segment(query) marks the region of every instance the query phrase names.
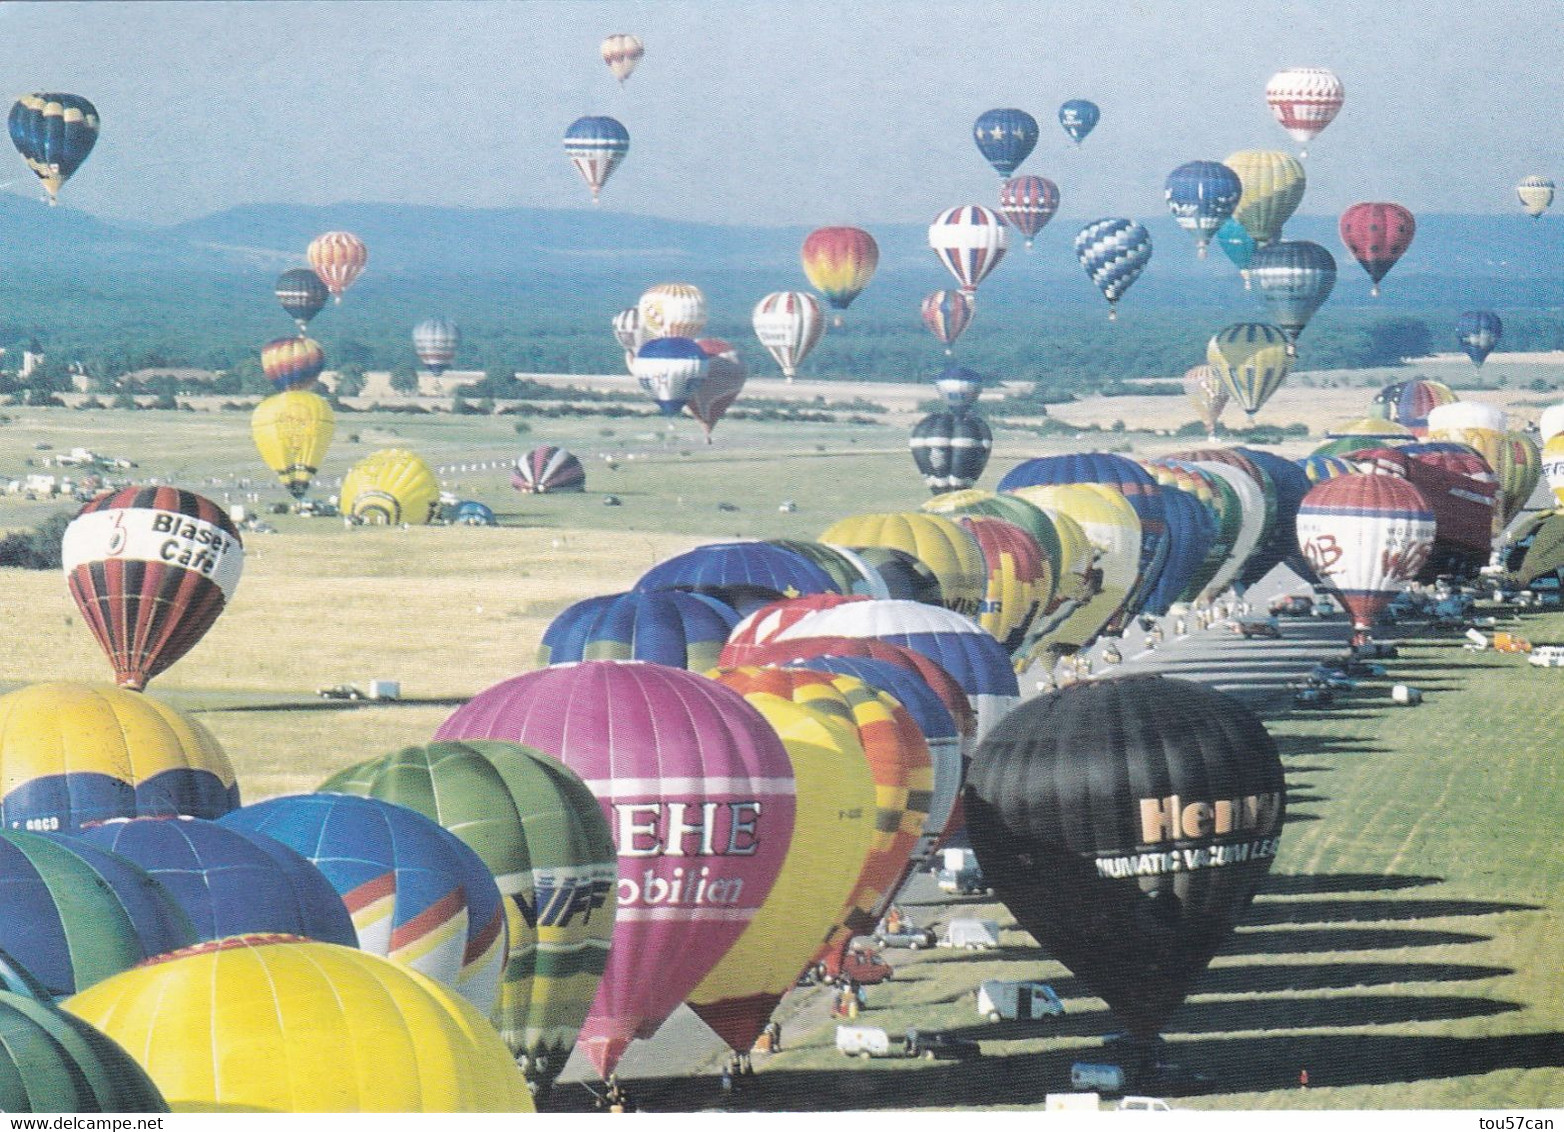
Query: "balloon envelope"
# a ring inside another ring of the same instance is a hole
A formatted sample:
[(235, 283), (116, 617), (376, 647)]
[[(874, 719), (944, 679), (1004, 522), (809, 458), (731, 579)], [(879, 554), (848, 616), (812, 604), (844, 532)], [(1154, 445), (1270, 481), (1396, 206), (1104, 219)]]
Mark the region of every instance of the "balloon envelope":
[(460, 332), (455, 323), (443, 318), (430, 318), (417, 324), (411, 334), (415, 351), (421, 363), (434, 375), (439, 376), (451, 365), (460, 346)]
[(1462, 314), (1457, 321), (1456, 330), (1457, 343), (1476, 366), (1480, 367), (1502, 338), (1503, 324), (1498, 315), (1490, 311), (1470, 311)]
[(999, 211), (1007, 221), (1021, 233), (1025, 240), (1027, 248), (1031, 247), (1034, 238), (1055, 214), (1061, 200), (1058, 188), (1050, 179), (1029, 175), (1010, 178), (1001, 184), (999, 202)]
[(944, 409), (933, 412), (914, 425), (909, 436), (909, 445), (918, 471), (931, 492), (940, 493), (968, 488), (978, 480), (986, 467), (993, 442), (992, 431), (982, 417), (974, 413)]
[(1088, 276), (1104, 295), (1110, 307), (1110, 319), (1114, 316), (1116, 303), (1140, 275), (1151, 258), (1152, 246), (1149, 232), (1140, 224), (1124, 218), (1104, 218), (1086, 225), (1077, 235), (1074, 244), (1076, 254)]
[(1344, 86), (1335, 74), (1324, 68), (1304, 67), (1281, 70), (1268, 79), (1265, 91), (1266, 101), (1279, 124), (1298, 142), (1305, 145), (1327, 127), (1340, 110), (1344, 102)]
[(410, 450), (394, 448), (379, 450), (355, 464), (344, 477), (339, 497), (341, 512), (358, 522), (375, 525), (425, 524), (433, 520), (438, 506), (439, 484), (433, 470), (423, 458)]
[(267, 397), (257, 405), (251, 419), (252, 437), (264, 463), (272, 470), (294, 498), (303, 498), (316, 475), (334, 435), (335, 417), (330, 405), (322, 396), (306, 390), (294, 389)]
[(1233, 214), (1242, 193), (1242, 185), (1236, 173), (1219, 162), (1200, 160), (1186, 163), (1170, 173), (1165, 184), (1164, 195), (1171, 214), (1180, 227), (1194, 234), (1199, 254), (1203, 259), (1209, 240)]
[(315, 238), (308, 247), (307, 256), (312, 267), (339, 303), (342, 293), (356, 281), (367, 263), (368, 255), (366, 244), (353, 234), (343, 231), (331, 231)]
[(9, 111), (8, 128), (13, 144), (45, 188), (51, 204), (57, 203), (57, 193), (89, 155), (98, 137), (100, 123), (98, 113), (92, 103), (81, 96), (65, 93), (36, 92), (21, 96)]
[(1378, 284), (1405, 252), (1414, 238), (1416, 227), (1414, 215), (1403, 206), (1389, 202), (1358, 202), (1344, 211), (1339, 221), (1339, 230), (1343, 243), (1368, 273), (1373, 283), (1372, 294), (1378, 295)]
[(544, 445), (535, 448), (516, 461), (511, 478), (512, 486), (518, 491), (535, 494), (585, 491), (585, 474), (580, 459), (568, 450), (552, 445)]
[(1072, 141), (1079, 145), (1094, 128), (1100, 118), (1100, 109), (1095, 103), (1084, 99), (1070, 99), (1059, 107), (1058, 116), (1061, 126)]
[(1281, 239), (1282, 227), (1297, 209), (1305, 192), (1307, 180), (1303, 165), (1289, 154), (1278, 151), (1245, 150), (1230, 154), (1222, 163), (1237, 173), (1244, 189), (1233, 216), (1259, 247)]
[(0, 1109), (8, 1113), (63, 1113), (168, 1112), (168, 1106), (154, 1084), (127, 1051), (89, 1024), (47, 1003), (0, 990)]
[(614, 118), (603, 116), (586, 116), (576, 120), (566, 130), (563, 141), (566, 154), (591, 191), (593, 202), (597, 204), (601, 189), (630, 148), (630, 136), (624, 126)]
[(1013, 108), (986, 110), (973, 125), (974, 141), (981, 154), (1002, 177), (1008, 177), (1029, 156), (1036, 144), (1040, 133), (1037, 121), (1025, 111)]
[(323, 309), (330, 297), (329, 289), (312, 268), (295, 268), (281, 273), (275, 285), (275, 293), (281, 306), (288, 315), (294, 319), (302, 336), (310, 321)]
[(1004, 257), (1008, 244), (1006, 223), (998, 213), (979, 205), (967, 205), (949, 209), (941, 213), (930, 226), (928, 236), (929, 246), (955, 278), (963, 292), (972, 293)]
[(825, 323), (819, 300), (809, 292), (775, 292), (763, 297), (752, 312), (752, 323), (756, 336), (782, 369), (785, 377), (790, 381), (796, 376), (797, 368), (814, 348), (824, 331)]
[(801, 248), (801, 259), (804, 272), (811, 285), (824, 296), (834, 309), (845, 310), (868, 284), (876, 269), (879, 259), (879, 248), (873, 237), (865, 230), (849, 227), (828, 227), (815, 230), (806, 237)]
[(738, 614), (723, 602), (700, 593), (660, 589), (590, 597), (569, 606), (554, 618), (544, 633), (535, 659), (539, 666), (593, 659), (642, 660), (701, 672), (714, 666), (731, 630), (739, 620)]

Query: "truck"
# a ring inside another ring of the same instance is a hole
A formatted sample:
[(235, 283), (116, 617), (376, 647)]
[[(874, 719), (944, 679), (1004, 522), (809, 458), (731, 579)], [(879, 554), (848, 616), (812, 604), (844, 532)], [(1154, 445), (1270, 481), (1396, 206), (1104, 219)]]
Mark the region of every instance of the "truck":
[(948, 848), (941, 851), (942, 866), (938, 871), (937, 884), (942, 891), (964, 895), (985, 895), (989, 891), (975, 854), (970, 848)]
[(957, 918), (950, 921), (940, 942), (941, 947), (981, 950), (999, 947), (999, 929), (996, 921), (971, 918)]
[(1063, 1015), (1065, 1011), (1063, 1002), (1051, 986), (1045, 982), (988, 980), (979, 986), (977, 998), (977, 1012), (992, 1022), (1007, 1020), (1035, 1021), (1046, 1017)]

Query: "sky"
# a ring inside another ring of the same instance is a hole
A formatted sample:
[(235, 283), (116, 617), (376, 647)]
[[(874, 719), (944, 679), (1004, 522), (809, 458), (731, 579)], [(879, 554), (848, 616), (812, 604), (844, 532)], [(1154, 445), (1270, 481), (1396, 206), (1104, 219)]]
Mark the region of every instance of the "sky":
[[(1355, 200), (1396, 200), (1417, 212), (1515, 212), (1514, 183), (1532, 172), (1564, 180), (1564, 28), (1554, 5), (1527, 0), (1246, 0), (982, 3), (608, 0), (127, 3), (0, 4), (0, 67), (16, 89), (80, 93), (95, 103), (104, 122), (96, 150), (63, 192), (65, 203), (105, 218), (162, 226), (245, 203), (385, 202), (470, 207), (593, 207), (560, 142), (566, 125), (585, 113), (619, 117), (632, 135), (631, 151), (603, 191), (603, 209), (705, 222), (805, 225), (923, 222), (956, 203), (992, 203), (999, 180), (972, 145), (971, 122), (986, 109), (1025, 108), (1042, 123), (1042, 141), (1019, 172), (1046, 175), (1061, 185), (1061, 217), (1161, 214), (1163, 180), (1177, 164), (1249, 148), (1297, 149), (1264, 103), (1265, 80), (1284, 66), (1328, 66), (1345, 83), (1346, 107), (1310, 148), (1304, 213), (1336, 213)], [(600, 60), (599, 41), (613, 31), (641, 35), (647, 56), (622, 88)], [(1057, 105), (1078, 96), (1098, 102), (1103, 121), (1078, 150), (1057, 126)], [(40, 195), (19, 158), (7, 191)]]

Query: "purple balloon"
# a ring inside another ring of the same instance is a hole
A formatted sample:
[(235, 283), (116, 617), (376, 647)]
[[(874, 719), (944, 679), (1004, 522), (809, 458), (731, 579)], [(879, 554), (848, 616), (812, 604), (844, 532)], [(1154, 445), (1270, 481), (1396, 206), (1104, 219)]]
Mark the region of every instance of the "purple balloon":
[(504, 739), (552, 754), (581, 776), (598, 799), (613, 831), (618, 853), (617, 915), (605, 972), (578, 1043), (606, 1078), (633, 1037), (649, 1038), (733, 944), (768, 895), (789, 847), (794, 819), (795, 789), (790, 759), (771, 725), (735, 691), (695, 673), (651, 663), (603, 660), (553, 666), (512, 678), (483, 691), (440, 725), (435, 739)]

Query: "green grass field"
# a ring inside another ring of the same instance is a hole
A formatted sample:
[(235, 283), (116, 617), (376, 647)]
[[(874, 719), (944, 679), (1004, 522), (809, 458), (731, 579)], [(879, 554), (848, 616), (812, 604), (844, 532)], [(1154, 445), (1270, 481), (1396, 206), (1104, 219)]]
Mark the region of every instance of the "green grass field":
[[(1462, 651), (1458, 636), (1414, 638), (1408, 626), (1389, 679), (1371, 682), (1327, 712), (1269, 720), (1289, 768), (1289, 822), (1271, 878), (1245, 923), (1169, 1026), (1174, 1059), (1213, 1078), (1190, 1108), (1500, 1108), (1564, 1106), (1564, 865), (1557, 844), (1564, 817), (1559, 735), (1564, 734), (1564, 672), (1529, 667), (1520, 656)], [(235, 600), (202, 644), (153, 685), (153, 693), (200, 717), (225, 744), (248, 800), (311, 787), (342, 765), (425, 740), (455, 705), (491, 683), (530, 668), (540, 633), (569, 601), (626, 588), (653, 562), (700, 542), (740, 535), (811, 537), (850, 511), (911, 508), (926, 497), (895, 429), (869, 426), (725, 426), (709, 451), (688, 421), (671, 446), (624, 422), (574, 421), (517, 438), (507, 417), (346, 417), (323, 479), (382, 444), (406, 443), (437, 463), (505, 459), (546, 439), (573, 447), (589, 460), (586, 496), (520, 497), (504, 471), (457, 473), (447, 487), (497, 505), (502, 528), (345, 529), (339, 521), (277, 517), (278, 534), (248, 536), (245, 576)], [(898, 978), (871, 991), (868, 1025), (946, 1027), (983, 1040), (982, 1062), (847, 1061), (834, 1051), (831, 1025), (804, 1015), (744, 1096), (756, 1108), (1032, 1106), (1067, 1086), (1070, 1062), (1094, 1057), (1101, 1037), (1117, 1028), (1102, 1004), (1012, 927), (999, 953), (897, 953)], [(162, 475), (219, 498), (249, 475), (265, 501), (283, 500), (252, 456), (243, 414), (12, 412), (0, 431), (0, 468), (19, 476), (39, 441), (135, 458), (141, 475)], [(0, 659), (0, 687), (48, 679), (108, 680), (110, 673), (57, 574), (1, 570), (0, 628), (14, 644)], [(1034, 1029), (979, 1021), (969, 992), (982, 978), (1044, 976), (1059, 987), (1070, 1013)], [(319, 684), (399, 678), (405, 702), (381, 705), (327, 705), (312, 695)], [(0, 528), (27, 527), (63, 505), (0, 497)], [(1523, 617), (1517, 628), (1534, 641), (1564, 641), (1564, 613)], [(1011, 437), (982, 482), (989, 487), (1017, 456), (1048, 449)], [(1395, 708), (1387, 695), (1392, 678), (1426, 690), (1423, 707)], [(590, 455), (611, 446), (621, 454), (616, 472)], [(600, 493), (612, 491), (624, 505), (606, 509)]]

